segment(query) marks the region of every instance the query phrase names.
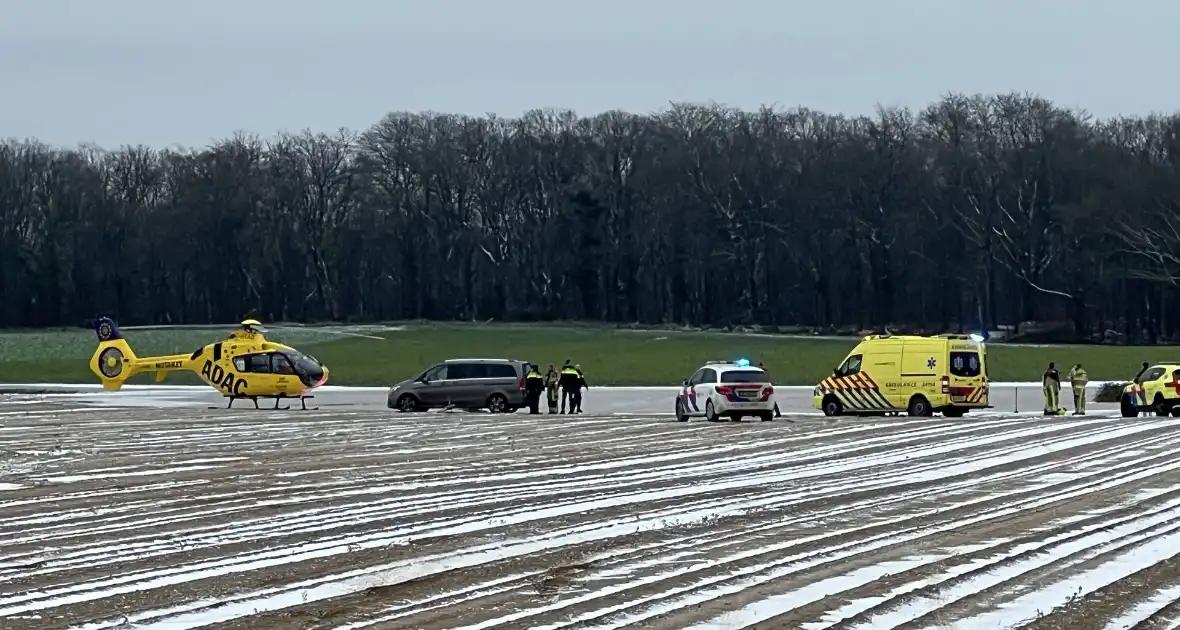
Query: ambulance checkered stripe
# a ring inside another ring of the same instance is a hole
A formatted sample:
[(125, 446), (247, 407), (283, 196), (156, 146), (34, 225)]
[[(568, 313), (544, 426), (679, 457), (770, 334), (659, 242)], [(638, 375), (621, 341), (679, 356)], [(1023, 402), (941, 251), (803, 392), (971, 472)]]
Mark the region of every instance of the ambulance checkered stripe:
[(857, 410), (897, 410), (880, 391), (878, 386), (867, 374), (857, 373), (852, 375), (841, 377), (830, 377), (823, 380), (819, 387), (823, 394), (833, 393), (839, 400), (845, 408)]

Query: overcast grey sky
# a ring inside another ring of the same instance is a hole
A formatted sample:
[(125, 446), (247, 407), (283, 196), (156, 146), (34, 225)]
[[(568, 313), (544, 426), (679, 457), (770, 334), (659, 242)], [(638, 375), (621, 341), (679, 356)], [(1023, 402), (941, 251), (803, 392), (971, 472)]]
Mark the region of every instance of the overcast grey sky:
[(878, 103), (921, 107), (947, 92), (1031, 91), (1101, 116), (1180, 109), (1180, 82), (1175, 81), (1180, 3), (1175, 0), (715, 0), (165, 0), (0, 0), (0, 137), (34, 137), (59, 145), (90, 141), (112, 148), (122, 144), (203, 146), (239, 130), (269, 135), (279, 130), (365, 128), (391, 110), (425, 110), (515, 116), (534, 107), (572, 108), (584, 115), (614, 108), (643, 112), (666, 108), (668, 101), (713, 101), (751, 109), (763, 104), (798, 105), (850, 113), (870, 113)]

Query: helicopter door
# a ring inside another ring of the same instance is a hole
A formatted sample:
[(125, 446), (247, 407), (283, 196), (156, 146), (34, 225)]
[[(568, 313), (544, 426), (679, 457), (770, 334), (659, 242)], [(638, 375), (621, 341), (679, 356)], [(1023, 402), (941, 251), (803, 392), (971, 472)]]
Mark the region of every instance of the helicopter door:
[(277, 375), (286, 375), (297, 376), (294, 366), (286, 356), (281, 353), (276, 352), (268, 353), (271, 360), (271, 372)]
[(245, 356), (246, 363), (246, 367), (245, 371), (252, 373), (271, 373), (271, 357), (269, 352), (265, 354), (253, 354)]

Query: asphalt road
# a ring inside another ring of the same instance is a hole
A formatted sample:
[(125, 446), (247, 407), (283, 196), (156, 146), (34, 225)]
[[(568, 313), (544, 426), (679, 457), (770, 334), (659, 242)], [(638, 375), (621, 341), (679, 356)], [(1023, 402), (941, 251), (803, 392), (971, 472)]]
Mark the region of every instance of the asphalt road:
[[(13, 391), (17, 388), (30, 388), (40, 392), (36, 397), (63, 398), (89, 404), (135, 407), (168, 406), (186, 407), (224, 405), (226, 400), (210, 389), (199, 387), (153, 386), (128, 386), (118, 392), (104, 392), (96, 386), (62, 385), (0, 385), (0, 391)], [(677, 387), (651, 388), (602, 387), (591, 388), (584, 393), (583, 407), (587, 415), (673, 415)], [(316, 391), (314, 400), (309, 400), (308, 405), (348, 409), (385, 408), (386, 388), (325, 387)], [(1043, 400), (1039, 386), (1028, 384), (993, 384), (990, 393), (991, 413), (1035, 412), (1042, 409)], [(783, 415), (821, 415), (812, 405), (812, 387), (784, 386), (777, 389), (775, 396)], [(1088, 411), (1117, 411), (1117, 404), (1089, 402)], [(1073, 411), (1072, 394), (1063, 389), (1063, 404), (1068, 410)], [(1101, 384), (1094, 383), (1087, 389), (1091, 400)], [(234, 407), (251, 407), (250, 401), (236, 401)], [(274, 405), (263, 400), (262, 405)]]

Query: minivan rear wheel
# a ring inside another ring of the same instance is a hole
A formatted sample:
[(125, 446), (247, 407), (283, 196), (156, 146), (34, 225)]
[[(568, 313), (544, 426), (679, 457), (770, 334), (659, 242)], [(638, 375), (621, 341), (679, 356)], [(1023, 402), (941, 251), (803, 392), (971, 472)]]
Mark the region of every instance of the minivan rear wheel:
[(494, 413), (504, 413), (508, 411), (507, 399), (504, 395), (497, 393), (490, 395), (487, 402), (487, 406), (490, 411)]

